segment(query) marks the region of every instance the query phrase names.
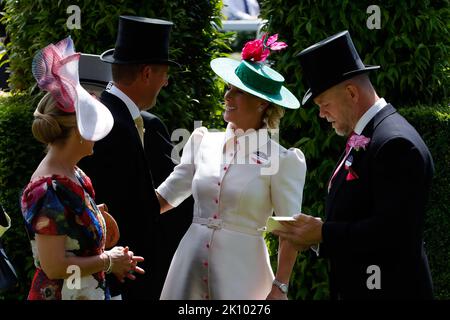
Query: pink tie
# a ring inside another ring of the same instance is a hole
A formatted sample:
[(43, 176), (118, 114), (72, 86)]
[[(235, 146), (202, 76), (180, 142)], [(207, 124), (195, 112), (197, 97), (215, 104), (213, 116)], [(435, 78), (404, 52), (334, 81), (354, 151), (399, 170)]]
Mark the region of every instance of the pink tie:
[(330, 180), (329, 181), (328, 188), (328, 192), (330, 191), (332, 183), (333, 182), (335, 177), (345, 162), (348, 156), (352, 149), (352, 148), (349, 144), (350, 138), (355, 135), (356, 135), (356, 133), (352, 131), (352, 132), (348, 137), (346, 144), (346, 153), (342, 160), (334, 172)]

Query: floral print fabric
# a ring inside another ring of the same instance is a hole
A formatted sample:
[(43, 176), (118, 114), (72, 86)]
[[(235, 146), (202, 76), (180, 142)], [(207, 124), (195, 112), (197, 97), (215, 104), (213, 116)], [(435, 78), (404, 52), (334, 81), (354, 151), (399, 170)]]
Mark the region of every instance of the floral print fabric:
[(50, 235), (66, 235), (65, 245), (66, 255), (71, 255), (83, 257), (98, 255), (104, 251), (106, 227), (104, 220), (94, 201), (94, 193), (90, 179), (77, 167), (76, 174), (79, 184), (64, 176), (56, 175), (41, 177), (29, 183), (23, 192), (21, 200), (21, 208), (31, 243), (36, 270), (28, 297), (29, 300), (74, 300), (78, 299), (101, 300), (109, 298), (106, 293), (105, 276), (104, 272), (100, 272), (90, 275), (81, 277), (79, 284), (75, 289), (63, 279), (49, 279), (40, 267), (39, 254), (35, 241), (35, 234)]

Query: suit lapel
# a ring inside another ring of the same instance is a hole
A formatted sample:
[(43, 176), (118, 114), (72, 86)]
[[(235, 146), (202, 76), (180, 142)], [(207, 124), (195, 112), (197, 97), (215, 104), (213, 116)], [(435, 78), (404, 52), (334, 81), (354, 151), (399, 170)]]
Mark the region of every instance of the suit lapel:
[(367, 136), (372, 137), (373, 133), (378, 125), (387, 117), (397, 112), (395, 108), (390, 104), (387, 104), (384, 108), (377, 113), (371, 121), (367, 124), (362, 133), (363, 135)]
[(104, 90), (101, 96), (101, 101), (107, 105), (111, 112), (114, 118), (114, 121), (117, 121), (127, 128), (133, 136), (133, 142), (136, 146), (136, 147), (140, 146), (140, 149), (143, 149), (141, 141), (133, 119), (125, 103), (121, 99), (114, 95)]
[[(346, 181), (347, 171), (344, 164), (336, 175), (330, 189), (330, 191), (327, 197), (327, 208), (326, 213), (328, 218), (332, 211), (333, 207), (334, 200), (339, 191), (343, 186), (344, 182)], [(368, 123), (361, 134), (372, 139), (373, 134), (377, 126), (387, 117), (397, 112), (394, 107), (390, 104), (388, 104), (373, 117)], [(359, 161), (360, 156), (356, 154), (356, 150), (351, 150), (349, 156), (353, 156), (353, 162)], [(345, 150), (333, 171), (333, 174), (345, 155)], [(371, 144), (369, 144), (365, 152), (369, 152)]]
[(114, 95), (104, 90), (101, 95), (100, 99), (108, 108), (111, 112), (113, 116), (115, 122), (129, 131), (132, 136), (132, 141), (129, 141), (138, 152), (142, 157), (142, 164), (145, 169), (145, 173), (147, 171), (153, 184), (153, 180), (149, 165), (137, 130), (133, 119), (125, 103), (121, 99)]

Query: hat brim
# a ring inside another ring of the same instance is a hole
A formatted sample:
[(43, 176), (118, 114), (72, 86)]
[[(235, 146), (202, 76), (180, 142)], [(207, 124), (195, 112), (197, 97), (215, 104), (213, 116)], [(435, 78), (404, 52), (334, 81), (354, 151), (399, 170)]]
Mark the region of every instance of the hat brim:
[(94, 83), (106, 84), (112, 80), (112, 73), (110, 65), (100, 60), (100, 56), (98, 55), (83, 53), (81, 52), (79, 62), (79, 78), (81, 83), (85, 82)]
[(160, 64), (172, 66), (176, 67), (181, 68), (181, 65), (173, 60), (165, 59), (160, 60), (156, 59), (151, 59), (129, 60), (123, 60), (115, 59), (113, 55), (115, 49), (113, 48), (102, 53), (100, 57), (101, 60), (107, 63), (114, 64)]
[(114, 122), (112, 115), (108, 108), (90, 94), (79, 84), (76, 87), (77, 98), (75, 104), (75, 110), (77, 121), (78, 130), (83, 138), (89, 141), (97, 141), (103, 139), (112, 129)]
[(253, 95), (275, 104), (287, 108), (292, 109), (296, 109), (300, 107), (300, 103), (296, 97), (286, 88), (282, 86), (279, 93), (275, 94), (269, 94), (260, 92), (254, 89), (250, 86), (241, 81), (241, 79), (236, 75), (235, 71), (241, 62), (239, 61), (228, 58), (218, 58), (213, 60), (212, 60), (210, 64), (213, 71), (221, 78), (226, 82), (233, 85), (246, 92)]
[(366, 73), (380, 68), (380, 66), (376, 66), (366, 65), (364, 69), (360, 69), (344, 73), (340, 81), (334, 84), (333, 84), (326, 89), (320, 92), (317, 92), (313, 93), (310, 88), (308, 89), (303, 97), (302, 102), (302, 106), (303, 106), (322, 93), (335, 85), (336, 85), (341, 82), (351, 78), (357, 75)]

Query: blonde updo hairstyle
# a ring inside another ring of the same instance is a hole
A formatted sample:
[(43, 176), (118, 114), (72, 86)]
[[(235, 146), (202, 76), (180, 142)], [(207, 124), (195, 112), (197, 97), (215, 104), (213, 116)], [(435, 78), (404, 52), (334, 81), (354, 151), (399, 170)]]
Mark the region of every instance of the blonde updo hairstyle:
[(63, 111), (57, 107), (57, 103), (50, 93), (47, 93), (40, 101), (34, 113), (35, 118), (32, 125), (32, 133), (37, 140), (45, 144), (64, 143), (69, 136), (72, 130), (77, 126), (75, 113), (68, 113)]
[(280, 121), (282, 117), (283, 117), (285, 112), (284, 108), (276, 105), (272, 103), (269, 103), (269, 105), (267, 108), (263, 117), (263, 121), (265, 125), (266, 125), (268, 129), (278, 129), (279, 127)]

